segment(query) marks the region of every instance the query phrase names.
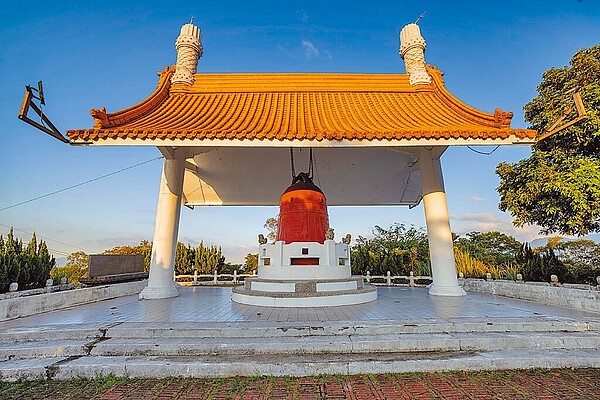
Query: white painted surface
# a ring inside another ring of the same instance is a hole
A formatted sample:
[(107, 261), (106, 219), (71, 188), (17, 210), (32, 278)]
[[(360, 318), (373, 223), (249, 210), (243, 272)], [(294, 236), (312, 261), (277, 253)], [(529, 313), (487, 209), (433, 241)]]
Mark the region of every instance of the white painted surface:
[(265, 266), (259, 267), (259, 277), (261, 278), (277, 280), (309, 280), (332, 279), (342, 279), (349, 278), (351, 275), (350, 266), (313, 266), (297, 265), (295, 266)]
[[(193, 162), (197, 167), (186, 170), (184, 189), (184, 197), (188, 205), (278, 205), (282, 192), (290, 184), (289, 167), (289, 147), (281, 148), (243, 147), (192, 148), (189, 153), (204, 152), (193, 157)], [(380, 205), (417, 204), (420, 199), (420, 186), (419, 177), (415, 167), (411, 167), (416, 158), (398, 148), (376, 147), (358, 147), (346, 148), (332, 147), (330, 148), (315, 148), (313, 152), (318, 168), (319, 186), (326, 195), (328, 205)], [(296, 163), (304, 163), (304, 153), (296, 155)], [(269, 167), (265, 170), (265, 160), (268, 160)], [(264, 179), (259, 178), (262, 170)], [(267, 141), (272, 146), (274, 141)], [(337, 232), (343, 236), (344, 232)]]
[(335, 296), (306, 297), (300, 298), (276, 298), (264, 296), (252, 296), (236, 293), (232, 293), (232, 301), (248, 305), (278, 307), (312, 307), (339, 306), (359, 304), (377, 300), (377, 291), (363, 293), (339, 295)]
[(268, 292), (291, 292), (291, 293), (295, 292), (295, 284), (293, 283), (264, 282), (260, 282), (252, 281), (251, 284), (251, 290), (261, 291)]
[(433, 281), (429, 291), (430, 295), (449, 296), (464, 296), (466, 293), (458, 284), (451, 230), (441, 167), (439, 158), (435, 157), (428, 150), (422, 150), (418, 163), (421, 172), (423, 200), (428, 237)]
[[(297, 242), (285, 245), (282, 240), (269, 244), (259, 245), (259, 260), (258, 275), (261, 279), (284, 280), (317, 280), (350, 278), (351, 270), (349, 263), (349, 245), (341, 243), (336, 243), (332, 240), (325, 240), (324, 245), (317, 242)], [(318, 258), (320, 265), (290, 265), (291, 258)], [(348, 259), (347, 265), (339, 265), (339, 258)], [(302, 255), (302, 249), (308, 249), (308, 254)], [(269, 259), (270, 265), (264, 265), (265, 259)]]
[(174, 159), (165, 159), (164, 163), (157, 208), (153, 243), (149, 275), (148, 286), (140, 294), (140, 299), (158, 299), (174, 297), (178, 295), (177, 286), (173, 281), (174, 264), (180, 216), (185, 157), (181, 154), (176, 154)]
[(470, 292), (497, 295), (520, 299), (533, 301), (551, 305), (573, 308), (595, 312), (600, 312), (600, 290), (586, 289), (580, 289), (556, 286), (552, 286), (546, 283), (528, 283), (499, 280), (488, 281), (476, 279), (465, 279), (463, 285), (466, 290)]
[(348, 290), (357, 290), (357, 281), (348, 281), (346, 282), (325, 282), (316, 284), (316, 288), (317, 292), (337, 291)]
[(57, 310), (77, 305), (93, 303), (100, 301), (139, 293), (146, 286), (147, 281), (140, 281), (107, 285), (87, 288), (69, 290), (57, 292), (0, 300), (0, 321), (8, 320)]

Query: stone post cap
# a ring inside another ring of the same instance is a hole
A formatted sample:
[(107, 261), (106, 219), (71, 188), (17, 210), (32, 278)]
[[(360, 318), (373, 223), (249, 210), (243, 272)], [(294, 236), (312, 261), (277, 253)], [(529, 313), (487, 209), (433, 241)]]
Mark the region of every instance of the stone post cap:
[(420, 32), (420, 29), (418, 25), (413, 23), (407, 25), (401, 30), (400, 35), (400, 44), (399, 55), (403, 58), (407, 51), (415, 47), (420, 48), (423, 52), (426, 47), (426, 43)]
[(183, 25), (180, 31), (180, 34), (176, 40), (175, 47), (178, 51), (182, 46), (186, 46), (194, 48), (198, 53), (198, 57), (201, 57), (203, 52), (203, 47), (201, 41), (201, 30), (196, 26), (191, 23), (188, 23)]
[(198, 62), (203, 53), (203, 47), (201, 41), (201, 30), (191, 22), (181, 26), (180, 34), (176, 40), (175, 45), (177, 52), (177, 59), (175, 72), (171, 78), (173, 84), (181, 84), (192, 85), (194, 82), (194, 75), (196, 74)]

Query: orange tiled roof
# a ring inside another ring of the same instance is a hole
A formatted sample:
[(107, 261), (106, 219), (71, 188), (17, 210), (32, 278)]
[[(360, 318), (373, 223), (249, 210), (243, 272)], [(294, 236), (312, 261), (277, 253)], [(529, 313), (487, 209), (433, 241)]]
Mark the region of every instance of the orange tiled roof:
[(532, 139), (537, 132), (531, 130), (510, 128), (512, 113), (498, 110), (493, 114), (485, 113), (468, 106), (450, 94), (443, 85), (442, 72), (432, 67), (427, 68), (433, 79), (431, 84), (409, 85), (408, 75), (398, 74), (381, 75), (365, 74), (197, 74), (193, 86), (169, 83), (175, 67), (162, 70), (157, 88), (146, 100), (129, 108), (113, 113), (106, 113), (105, 108), (90, 111), (95, 121), (94, 129), (69, 130), (67, 134), (72, 142), (96, 142), (120, 139), (149, 140), (259, 140), (358, 140), (481, 139)]

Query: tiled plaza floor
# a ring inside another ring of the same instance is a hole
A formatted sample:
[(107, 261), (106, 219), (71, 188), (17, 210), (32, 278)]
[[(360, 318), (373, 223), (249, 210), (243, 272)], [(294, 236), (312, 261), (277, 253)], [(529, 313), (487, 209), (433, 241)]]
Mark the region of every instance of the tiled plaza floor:
[(378, 288), (378, 300), (361, 305), (317, 308), (282, 308), (241, 305), (231, 301), (231, 287), (204, 287), (180, 287), (178, 298), (139, 301), (136, 295), (84, 305), (0, 323), (0, 329), (21, 326), (37, 326), (61, 324), (104, 324), (114, 322), (179, 322), (211, 324), (230, 323), (268, 323), (359, 321), (363, 322), (378, 321), (471, 320), (517, 318), (600, 320), (600, 314), (544, 305), (532, 302), (487, 295), (471, 294), (461, 297), (448, 297), (430, 296), (425, 288), (383, 287)]

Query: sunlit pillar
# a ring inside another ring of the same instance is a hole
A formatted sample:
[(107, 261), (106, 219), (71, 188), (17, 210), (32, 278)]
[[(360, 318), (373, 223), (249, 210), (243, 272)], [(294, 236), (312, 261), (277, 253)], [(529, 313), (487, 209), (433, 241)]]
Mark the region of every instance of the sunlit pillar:
[(432, 155), (431, 151), (423, 149), (420, 153), (418, 162), (421, 178), (422, 192), (429, 245), (433, 282), (429, 290), (430, 295), (449, 296), (461, 296), (467, 294), (458, 284), (457, 274), (454, 256), (453, 243), (441, 166), (439, 158)]
[(185, 162), (185, 157), (175, 154), (173, 159), (165, 159), (163, 169), (158, 200), (148, 285), (139, 295), (140, 299), (158, 299), (174, 297), (178, 296), (177, 284), (173, 281), (173, 276), (179, 224)]

